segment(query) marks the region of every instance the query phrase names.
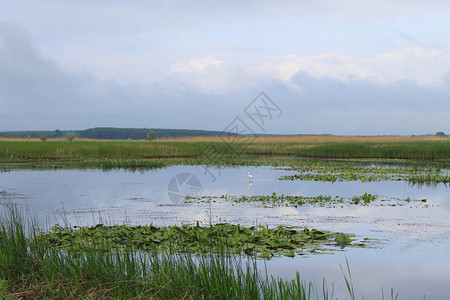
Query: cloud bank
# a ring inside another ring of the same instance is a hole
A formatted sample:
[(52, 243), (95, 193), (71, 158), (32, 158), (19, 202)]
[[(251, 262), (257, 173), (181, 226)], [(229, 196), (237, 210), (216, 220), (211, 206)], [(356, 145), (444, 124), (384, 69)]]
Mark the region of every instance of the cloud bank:
[[(373, 12), (384, 18), (360, 17), (369, 11), (370, 5), (353, 7), (351, 11), (362, 13), (358, 18), (353, 18), (346, 12), (350, 4), (346, 1), (330, 6), (318, 1), (314, 4), (298, 6), (292, 3), (289, 10), (274, 6), (271, 2), (251, 2), (242, 6), (225, 2), (214, 8), (194, 2), (189, 8), (175, 1), (176, 9), (165, 7), (158, 8), (155, 1), (138, 10), (115, 1), (110, 5), (100, 2), (94, 4), (44, 1), (40, 11), (23, 24), (13, 21), (0, 23), (0, 130), (55, 129), (80, 129), (96, 126), (223, 129), (237, 116), (244, 116), (243, 109), (263, 90), (284, 110), (283, 116), (268, 124), (267, 132), (278, 133), (383, 134), (421, 134), (439, 131), (450, 132), (450, 41), (438, 37), (424, 42), (425, 32), (411, 35), (405, 30), (414, 17), (418, 23), (432, 19), (431, 11), (420, 3), (413, 5), (409, 14)], [(373, 44), (373, 24), (391, 27), (391, 22), (400, 22), (395, 41), (387, 42), (383, 40), (379, 48), (359, 53), (364, 47), (349, 43), (350, 38), (345, 38), (341, 44), (333, 39), (333, 34), (355, 33), (364, 42), (365, 36), (353, 24), (361, 25)], [(19, 14), (12, 5), (8, 11), (11, 20), (29, 14), (26, 9)], [(429, 22), (447, 22), (444, 12)], [(432, 7), (446, 11), (449, 6), (437, 1)], [(61, 13), (52, 19), (44, 20), (49, 11)], [(83, 19), (89, 19), (87, 28), (76, 27)], [(298, 15), (304, 15), (310, 27), (302, 29), (305, 24)], [(66, 17), (69, 9), (81, 19)], [(258, 31), (265, 19), (271, 26)], [(51, 22), (62, 23), (60, 28), (50, 28)], [(245, 22), (246, 28), (235, 25), (238, 20)], [(333, 15), (331, 23), (324, 23), (328, 15)], [(159, 14), (150, 12), (151, 5)], [(39, 20), (40, 26), (30, 27)], [(318, 33), (315, 39), (309, 32)]]

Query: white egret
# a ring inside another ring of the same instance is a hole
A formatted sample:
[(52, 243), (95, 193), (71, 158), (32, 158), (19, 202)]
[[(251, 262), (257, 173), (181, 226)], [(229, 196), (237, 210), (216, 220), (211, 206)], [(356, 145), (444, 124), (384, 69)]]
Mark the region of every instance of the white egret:
[(248, 174), (249, 180), (253, 180), (253, 176), (249, 171)]

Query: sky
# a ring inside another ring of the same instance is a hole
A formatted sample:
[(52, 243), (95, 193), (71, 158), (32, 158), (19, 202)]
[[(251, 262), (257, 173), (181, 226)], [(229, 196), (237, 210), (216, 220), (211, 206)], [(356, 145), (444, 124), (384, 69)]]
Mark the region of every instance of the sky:
[[(0, 131), (25, 130), (76, 130), (94, 127), (184, 128), (189, 129), (225, 130), (238, 118), (251, 132), (285, 134), (389, 135), (433, 134), (439, 131), (450, 133), (450, 2), (445, 0), (309, 1), (180, 1), (116, 1), (58, 0), (10, 1), (0, 0)], [(262, 91), (269, 99), (264, 100), (278, 111), (264, 110), (258, 97)], [(256, 106), (264, 117), (263, 127), (248, 109)]]

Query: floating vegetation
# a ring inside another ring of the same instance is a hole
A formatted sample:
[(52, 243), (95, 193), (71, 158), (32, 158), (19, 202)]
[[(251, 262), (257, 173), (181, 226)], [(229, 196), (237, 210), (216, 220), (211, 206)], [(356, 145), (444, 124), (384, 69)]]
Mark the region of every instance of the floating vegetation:
[(278, 167), (279, 170), (295, 171), (296, 174), (280, 176), (278, 180), (294, 180), (315, 181), (332, 182), (355, 181), (365, 182), (388, 181), (406, 181), (413, 184), (437, 184), (442, 183), (446, 184), (450, 182), (449, 168), (446, 164), (444, 169), (441, 169), (439, 164), (434, 165), (406, 164), (404, 162), (399, 164), (386, 164), (385, 162), (367, 161), (362, 161), (358, 162), (345, 160), (341, 161), (333, 160), (331, 161), (307, 161), (298, 166)]
[(415, 185), (437, 185), (441, 183), (445, 184), (445, 185), (450, 183), (450, 175), (440, 174), (423, 174), (421, 175), (414, 175), (410, 176), (407, 180), (410, 184)]
[(287, 195), (282, 194), (278, 196), (275, 192), (270, 195), (234, 196), (230, 195), (193, 197), (185, 196), (185, 202), (189, 203), (194, 201), (199, 202), (214, 202), (220, 200), (236, 203), (257, 203), (267, 208), (284, 206), (297, 207), (307, 205), (325, 207), (343, 206), (344, 204), (351, 205), (367, 205), (372, 204), (376, 201), (378, 206), (402, 206), (414, 202), (422, 204), (428, 201), (425, 199), (411, 199), (410, 197), (403, 199), (392, 197), (389, 198), (368, 193), (361, 195), (348, 198), (338, 196), (324, 195), (315, 196)]
[(299, 255), (326, 253), (348, 246), (365, 247), (374, 241), (366, 239), (353, 245), (352, 241), (356, 238), (352, 234), (336, 233), (305, 228), (301, 229), (292, 227), (279, 226), (275, 228), (270, 228), (261, 225), (248, 227), (224, 223), (205, 227), (189, 225), (164, 227), (146, 226), (105, 226), (101, 224), (91, 227), (72, 228), (62, 227), (57, 225), (53, 227), (51, 232), (47, 233), (41, 237), (53, 245), (60, 247), (82, 248), (100, 245), (106, 242), (121, 247), (144, 251), (178, 253), (216, 253), (224, 251), (239, 255), (244, 254), (260, 258), (268, 259), (274, 256), (282, 256), (292, 257)]
[(351, 198), (351, 202), (349, 203), (357, 205), (361, 203), (368, 204), (372, 202), (377, 198), (376, 195), (372, 195), (372, 194), (365, 193), (364, 195), (359, 196), (355, 196)]

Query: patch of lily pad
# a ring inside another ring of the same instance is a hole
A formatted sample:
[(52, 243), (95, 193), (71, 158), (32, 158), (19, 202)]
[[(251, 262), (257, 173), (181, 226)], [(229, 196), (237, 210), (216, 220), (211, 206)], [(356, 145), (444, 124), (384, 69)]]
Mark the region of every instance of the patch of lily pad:
[(355, 163), (328, 161), (320, 162), (307, 162), (296, 166), (278, 167), (278, 169), (291, 171), (295, 171), (295, 174), (280, 176), (279, 180), (291, 180), (313, 181), (332, 182), (355, 181), (366, 182), (389, 181), (405, 181), (414, 184), (433, 185), (450, 183), (450, 175), (447, 169), (404, 166), (374, 165), (363, 165)]
[(353, 234), (324, 231), (313, 229), (281, 226), (270, 228), (261, 225), (248, 227), (224, 223), (208, 226), (201, 226), (197, 225), (190, 225), (158, 227), (152, 225), (144, 226), (127, 226), (123, 225), (107, 226), (100, 224), (90, 227), (62, 227), (56, 224), (49, 233), (41, 234), (40, 238), (47, 240), (50, 244), (61, 247), (79, 248), (97, 246), (108, 243), (125, 248), (131, 248), (139, 251), (179, 253), (214, 253), (225, 252), (237, 255), (247, 255), (259, 258), (269, 259), (275, 256), (282, 256), (293, 257), (300, 255), (331, 253), (346, 247), (365, 247), (373, 245), (374, 240), (366, 239), (358, 240)]
[(185, 196), (185, 203), (191, 203), (195, 201), (202, 203), (214, 202), (220, 200), (235, 203), (254, 203), (259, 204), (266, 208), (283, 206), (292, 207), (297, 207), (306, 205), (324, 207), (334, 207), (340, 205), (368, 205), (376, 203), (380, 206), (402, 206), (413, 203), (423, 204), (427, 202), (427, 199), (412, 199), (409, 197), (405, 199), (384, 197), (367, 193), (360, 195), (356, 195), (349, 198), (338, 196), (325, 195), (313, 196), (291, 195), (277, 195), (275, 192), (270, 195), (235, 196), (231, 195), (193, 197)]

